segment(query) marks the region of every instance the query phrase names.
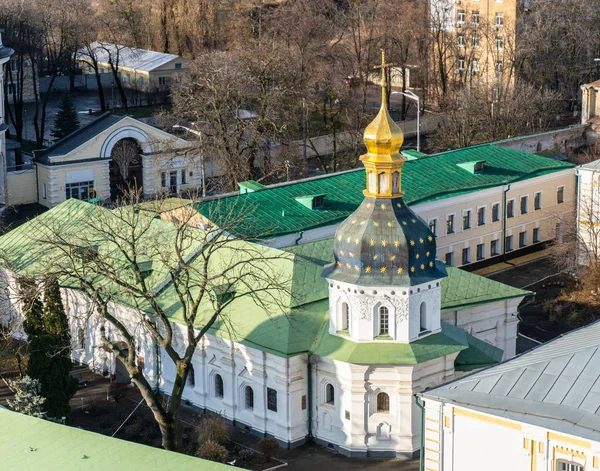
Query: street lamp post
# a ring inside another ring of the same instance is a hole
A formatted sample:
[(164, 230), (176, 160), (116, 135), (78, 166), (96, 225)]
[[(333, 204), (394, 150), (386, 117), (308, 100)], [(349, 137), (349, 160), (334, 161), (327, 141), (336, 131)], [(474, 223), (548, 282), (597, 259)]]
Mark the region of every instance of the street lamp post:
[(172, 128), (182, 129), (186, 131), (199, 137), (200, 139), (200, 144), (201, 170), (202, 192), (202, 197), (205, 198), (206, 196), (205, 173), (205, 165), (204, 152), (202, 148), (203, 140), (203, 134), (201, 131), (192, 129), (181, 125), (173, 125)]
[(417, 129), (416, 128), (417, 142), (417, 152), (420, 152), (420, 99), (418, 95), (411, 91), (407, 90), (403, 92), (399, 91), (392, 91), (392, 94), (399, 94), (404, 96), (417, 102), (417, 121), (416, 125)]

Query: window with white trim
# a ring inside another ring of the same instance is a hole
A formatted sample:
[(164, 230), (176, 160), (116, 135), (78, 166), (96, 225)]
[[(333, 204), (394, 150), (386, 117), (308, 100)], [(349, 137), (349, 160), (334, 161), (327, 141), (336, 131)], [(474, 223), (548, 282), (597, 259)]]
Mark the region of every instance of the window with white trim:
[(542, 209), (542, 193), (540, 192), (536, 192), (534, 196), (534, 210), (538, 210)]
[(389, 333), (389, 311), (387, 307), (382, 305), (379, 309), (379, 335), (388, 335)]
[(66, 197), (67, 199), (72, 198), (82, 200), (88, 200), (90, 197), (90, 193), (94, 186), (94, 181), (85, 181), (87, 182), (67, 183), (65, 185)]

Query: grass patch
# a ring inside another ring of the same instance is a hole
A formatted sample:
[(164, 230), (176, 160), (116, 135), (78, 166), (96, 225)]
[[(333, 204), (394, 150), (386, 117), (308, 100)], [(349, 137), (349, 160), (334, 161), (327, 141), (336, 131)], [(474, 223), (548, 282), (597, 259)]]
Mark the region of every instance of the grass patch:
[(157, 105), (153, 106), (148, 106), (130, 107), (126, 110), (122, 108), (115, 109), (115, 114), (132, 116), (132, 117), (137, 119), (151, 117), (155, 114), (162, 111), (169, 111), (171, 107), (167, 105)]

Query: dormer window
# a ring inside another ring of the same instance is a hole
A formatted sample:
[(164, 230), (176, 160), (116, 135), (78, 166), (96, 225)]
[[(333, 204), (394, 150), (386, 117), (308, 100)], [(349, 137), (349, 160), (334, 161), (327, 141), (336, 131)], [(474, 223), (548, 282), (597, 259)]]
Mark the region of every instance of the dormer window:
[(469, 162), (459, 163), (456, 165), (473, 174), (477, 174), (484, 173), (485, 169), (485, 161), (473, 161)]
[(381, 306), (379, 309), (379, 335), (389, 335), (389, 311), (387, 307)]
[(319, 195), (313, 195), (299, 196), (295, 198), (296, 201), (307, 208), (312, 210), (321, 208), (324, 206), (326, 194), (321, 194)]

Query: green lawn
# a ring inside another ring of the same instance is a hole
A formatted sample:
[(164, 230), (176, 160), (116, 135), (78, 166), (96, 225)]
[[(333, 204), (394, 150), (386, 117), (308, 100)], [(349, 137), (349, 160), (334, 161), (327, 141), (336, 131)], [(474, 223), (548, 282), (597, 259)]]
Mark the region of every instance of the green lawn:
[(137, 119), (142, 118), (150, 117), (157, 113), (161, 111), (169, 111), (171, 107), (168, 105), (156, 105), (154, 106), (149, 106), (131, 107), (126, 110), (122, 108), (115, 109), (115, 114), (126, 115), (131, 116)]

